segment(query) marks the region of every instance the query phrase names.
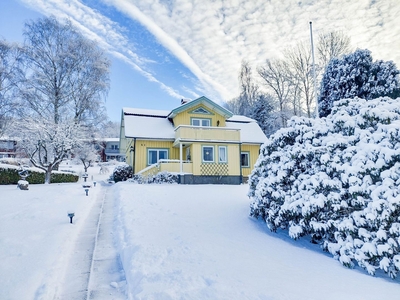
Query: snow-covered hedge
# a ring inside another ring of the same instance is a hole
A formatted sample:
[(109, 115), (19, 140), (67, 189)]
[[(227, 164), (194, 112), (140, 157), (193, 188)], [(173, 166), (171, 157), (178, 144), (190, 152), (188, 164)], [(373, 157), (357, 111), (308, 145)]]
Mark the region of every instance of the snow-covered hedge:
[[(17, 184), (21, 178), (18, 173), (20, 171), (20, 167), (9, 165), (5, 165), (0, 165), (0, 185)], [(70, 174), (62, 172), (54, 171), (51, 174), (51, 183), (77, 182), (80, 177), (75, 174)], [(35, 168), (29, 168), (28, 170), (30, 175), (25, 179), (31, 184), (43, 184), (45, 181), (45, 174), (42, 170)]]
[(140, 175), (136, 175), (129, 181), (141, 184), (157, 184), (166, 183), (170, 184), (179, 182), (178, 181), (178, 176), (175, 174), (165, 171), (161, 171), (163, 172), (160, 172), (155, 175), (144, 176)]
[(310, 236), (314, 242), (319, 243), (345, 266), (352, 267), (356, 263), (372, 274), (379, 268), (385, 271), (390, 277), (395, 278), (400, 269), (400, 189), (400, 98), (394, 99), (385, 97), (367, 101), (359, 98), (336, 101), (329, 117), (319, 119), (293, 118), (287, 128), (282, 129), (273, 135), (267, 143), (263, 145), (260, 156), (249, 179), (249, 195), (252, 200), (250, 216), (263, 219), (272, 231), (282, 228), (288, 230), (291, 237), (295, 239), (305, 236)]

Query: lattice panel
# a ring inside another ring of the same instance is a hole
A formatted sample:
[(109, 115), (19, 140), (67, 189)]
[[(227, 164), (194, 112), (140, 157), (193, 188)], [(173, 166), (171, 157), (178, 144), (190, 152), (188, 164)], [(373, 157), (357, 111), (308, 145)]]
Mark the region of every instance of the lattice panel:
[(229, 175), (228, 164), (201, 164), (201, 175), (217, 176), (220, 175)]

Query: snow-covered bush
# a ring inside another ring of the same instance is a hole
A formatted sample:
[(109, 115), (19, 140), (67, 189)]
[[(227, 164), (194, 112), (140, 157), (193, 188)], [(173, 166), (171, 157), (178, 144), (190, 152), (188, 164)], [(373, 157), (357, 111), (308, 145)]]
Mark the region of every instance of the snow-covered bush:
[(358, 49), (353, 53), (346, 55), (341, 58), (335, 58), (330, 61), (326, 69), (322, 79), (318, 101), (319, 115), (324, 117), (330, 114), (334, 102), (341, 99), (358, 97), (369, 100), (384, 96), (392, 98), (400, 97), (400, 79), (399, 74), (400, 72), (392, 61), (373, 61), (370, 50), (365, 50)]
[(178, 181), (178, 176), (169, 172), (166, 171), (160, 172), (155, 175), (143, 176), (139, 174), (140, 175), (134, 175), (133, 178), (129, 180), (129, 181), (141, 184), (153, 184), (153, 183), (157, 184), (166, 183), (170, 184), (179, 182)]
[(259, 158), (249, 179), (249, 195), (252, 200), (250, 215), (264, 220), (272, 231), (282, 228), (288, 230), (291, 237), (295, 239), (305, 236), (310, 236), (313, 242), (319, 243), (345, 266), (352, 267), (355, 262), (372, 274), (380, 267), (394, 279), (400, 269), (400, 106), (400, 99), (382, 98), (367, 101), (359, 98), (336, 101), (329, 117), (318, 119), (292, 118), (288, 127), (278, 131), (263, 145)]
[(116, 182), (123, 181), (125, 181), (133, 177), (133, 171), (132, 167), (127, 164), (123, 164), (116, 166), (111, 176), (112, 176), (112, 180)]

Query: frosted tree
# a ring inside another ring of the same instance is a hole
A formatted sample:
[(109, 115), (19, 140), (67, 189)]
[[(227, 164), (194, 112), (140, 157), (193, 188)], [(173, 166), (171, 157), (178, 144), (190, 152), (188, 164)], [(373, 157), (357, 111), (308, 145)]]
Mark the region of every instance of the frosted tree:
[(73, 149), (78, 149), (84, 138), (84, 135), (81, 126), (73, 122), (68, 123), (64, 122), (56, 124), (52, 120), (40, 119), (29, 117), (25, 117), (16, 122), (15, 123), (14, 130), (20, 139), (19, 148), (30, 160), (34, 166), (44, 171), (45, 173), (45, 183), (51, 183), (51, 173), (55, 167), (65, 158), (70, 154)]
[(75, 159), (82, 163), (84, 168), (84, 171), (86, 174), (89, 167), (93, 166), (93, 163), (99, 160), (99, 150), (97, 149), (101, 149), (100, 145), (96, 142), (96, 140), (91, 141), (89, 140), (81, 140), (77, 145), (72, 151)]
[(22, 56), (23, 52), (21, 47), (15, 44), (10, 44), (4, 40), (0, 40), (0, 138), (4, 133), (4, 131), (9, 123), (18, 106), (16, 99), (16, 94), (18, 81), (21, 77), (22, 69)]
[(25, 41), (25, 58), (27, 66), (27, 70), (21, 91), (21, 95), (25, 102), (27, 114), (33, 113), (40, 118), (52, 119), (56, 125), (64, 120), (74, 119), (76, 123), (83, 123), (92, 124), (105, 118), (103, 100), (106, 95), (109, 87), (109, 72), (110, 62), (96, 44), (86, 39), (72, 26), (71, 22), (60, 23), (53, 17), (26, 22), (24, 31)]
[(398, 97), (400, 91), (399, 72), (393, 62), (373, 61), (370, 51), (358, 49), (353, 53), (338, 59), (332, 59), (328, 65), (323, 76), (321, 84), (320, 93), (318, 100), (319, 106), (319, 116), (324, 117), (330, 114), (334, 102), (341, 99), (359, 97), (365, 99), (373, 99), (382, 96)]

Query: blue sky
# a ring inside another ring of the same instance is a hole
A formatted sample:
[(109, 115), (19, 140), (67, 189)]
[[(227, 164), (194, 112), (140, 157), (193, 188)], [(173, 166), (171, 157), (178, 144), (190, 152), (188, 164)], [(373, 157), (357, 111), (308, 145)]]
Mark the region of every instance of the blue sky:
[(88, 38), (96, 40), (112, 60), (111, 77), (111, 87), (106, 104), (110, 120), (119, 121), (122, 107), (132, 107), (169, 110), (178, 106), (181, 98), (195, 98), (204, 95), (220, 104), (238, 95), (239, 90), (237, 77), (243, 58), (255, 67), (267, 59), (281, 57), (283, 50), (301, 41), (309, 43), (309, 21), (313, 21), (314, 37), (323, 31), (342, 30), (350, 36), (353, 48), (367, 48), (371, 50), (374, 59), (393, 60), (400, 68), (400, 26), (397, 18), (400, 14), (400, 1), (396, 0), (270, 0), (130, 0), (0, 0), (0, 36), (9, 41), (21, 42), (24, 21), (52, 14), (61, 20), (67, 18)]

